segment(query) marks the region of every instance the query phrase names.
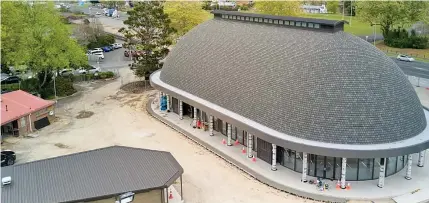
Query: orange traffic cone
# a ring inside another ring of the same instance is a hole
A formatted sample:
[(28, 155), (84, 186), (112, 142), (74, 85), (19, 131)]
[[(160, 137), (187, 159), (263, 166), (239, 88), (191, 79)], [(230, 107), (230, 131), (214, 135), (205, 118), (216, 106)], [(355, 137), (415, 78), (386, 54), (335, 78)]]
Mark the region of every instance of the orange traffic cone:
[(253, 157), (252, 160), (254, 162), (256, 162), (256, 157)]
[(222, 139), (222, 144), (226, 144), (226, 143), (225, 139)]
[(173, 199), (172, 191), (170, 189), (169, 199)]
[(238, 138), (234, 143), (234, 145), (238, 145), (239, 143)]
[(341, 185), (339, 180), (338, 182), (337, 180), (336, 189), (340, 189)]
[(350, 183), (348, 183), (346, 187), (347, 190), (350, 190), (351, 188)]
[(242, 153), (245, 154), (246, 152), (246, 150), (244, 146), (242, 149)]

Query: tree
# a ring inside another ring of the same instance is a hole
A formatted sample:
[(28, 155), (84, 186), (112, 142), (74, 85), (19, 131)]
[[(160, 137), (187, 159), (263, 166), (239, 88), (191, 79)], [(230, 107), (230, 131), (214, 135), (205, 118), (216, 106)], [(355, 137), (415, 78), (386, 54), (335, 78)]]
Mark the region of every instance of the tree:
[(424, 19), (426, 14), (429, 7), (428, 2), (420, 1), (383, 1), (379, 2), (367, 1), (356, 1), (356, 12), (358, 17), (364, 21), (372, 24), (379, 23), (384, 37), (387, 37), (388, 33), (392, 29), (396, 26), (404, 27), (404, 26)]
[(202, 2), (192, 2), (178, 1), (174, 2), (172, 1), (164, 3), (164, 11), (169, 17), (171, 21), (171, 26), (177, 30), (177, 35), (182, 36), (194, 27), (210, 18), (210, 13), (202, 9)]
[(301, 2), (297, 1), (281, 1), (277, 2), (271, 1), (264, 1), (260, 0), (262, 1), (255, 1), (255, 3), (254, 7), (258, 13), (273, 15), (288, 16), (298, 16), (302, 13)]
[(2, 35), (2, 41), (7, 43), (3, 43), (2, 50), (2, 64), (12, 65), (16, 67), (26, 65), (31, 71), (36, 73), (43, 72), (44, 74), (43, 80), (40, 83), (40, 87), (44, 86), (47, 80), (49, 70), (68, 67), (72, 64), (78, 65), (87, 63), (87, 59), (83, 50), (74, 39), (70, 38), (68, 27), (62, 21), (59, 13), (54, 7), (53, 3), (35, 3), (31, 5), (25, 2), (2, 2), (2, 31), (6, 31)]
[(92, 42), (96, 42), (98, 38), (106, 34), (104, 32), (103, 26), (99, 21), (98, 19), (91, 19), (91, 21), (87, 19), (84, 19), (83, 23), (76, 26), (76, 27), (73, 31), (73, 35), (77, 40), (79, 44), (86, 46)]
[(143, 2), (139, 2), (134, 5), (134, 9), (127, 12), (129, 16), (124, 22), (127, 27), (118, 30), (125, 35), (126, 40), (125, 47), (134, 48), (142, 51), (143, 56), (134, 58), (135, 74), (139, 77), (145, 77), (146, 81), (152, 73), (160, 68), (161, 68), (159, 61), (163, 59), (167, 54), (169, 50), (168, 47), (172, 44), (169, 38), (175, 31), (170, 25), (171, 22), (167, 14), (164, 13), (164, 8), (162, 3), (157, 1), (147, 1)]
[(343, 6), (342, 4), (341, 9), (343, 9), (342, 7), (344, 6), (344, 15), (349, 16), (355, 16), (356, 2), (348, 1), (343, 1)]
[(121, 7), (125, 5), (125, 1), (116, 1), (104, 0), (100, 2), (106, 6), (106, 7), (111, 8), (117, 8)]
[(328, 1), (326, 6), (328, 11), (329, 12), (335, 14), (337, 13), (339, 6), (339, 2), (337, 1)]

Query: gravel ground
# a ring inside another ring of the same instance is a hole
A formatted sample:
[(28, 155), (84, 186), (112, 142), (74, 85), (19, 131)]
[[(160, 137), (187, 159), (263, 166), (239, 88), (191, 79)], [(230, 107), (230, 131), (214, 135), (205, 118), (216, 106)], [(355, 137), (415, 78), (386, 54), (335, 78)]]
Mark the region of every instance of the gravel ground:
[[(16, 151), (19, 163), (48, 158), (113, 145), (120, 145), (170, 151), (184, 168), (184, 197), (187, 203), (224, 203), (235, 202), (252, 203), (267, 202), (271, 203), (290, 202), (297, 203), (314, 201), (306, 200), (271, 188), (255, 180), (229, 164), (148, 115), (145, 110), (145, 104), (149, 96), (155, 94), (155, 90), (139, 94), (127, 93), (119, 89), (122, 83), (136, 80), (128, 68), (120, 69), (121, 78), (102, 86), (91, 83), (84, 83), (86, 89), (79, 97), (62, 100), (57, 111), (58, 121), (36, 133), (30, 138), (6, 138), (3, 148), (7, 148)], [(90, 117), (77, 119), (80, 112), (94, 112)]]

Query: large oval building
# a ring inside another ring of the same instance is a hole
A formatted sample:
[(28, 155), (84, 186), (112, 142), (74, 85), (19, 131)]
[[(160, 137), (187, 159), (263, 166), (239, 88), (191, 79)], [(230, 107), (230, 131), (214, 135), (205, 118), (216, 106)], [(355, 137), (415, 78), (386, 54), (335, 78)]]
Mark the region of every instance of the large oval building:
[(302, 180), (306, 182), (307, 176), (341, 180), (341, 187), (346, 188), (345, 181), (354, 181), (379, 179), (379, 188), (384, 186), (384, 177), (392, 175), (406, 167), (411, 175), (411, 154), (419, 153), (418, 165), (423, 166), (425, 148), (429, 148), (429, 130), (427, 126), (428, 111), (423, 108), (412, 86), (396, 63), (371, 44), (343, 31), (345, 21), (337, 21), (264, 15), (236, 12), (214, 11), (214, 18), (198, 26), (185, 35), (170, 52), (162, 69), (151, 76), (151, 84), (163, 94), (169, 109), (183, 117), (188, 116), (194, 119), (193, 125), (208, 123), (210, 135), (224, 136), (229, 145), (236, 141), (248, 148), (248, 157), (256, 156), (274, 170), (280, 165), (302, 174)]

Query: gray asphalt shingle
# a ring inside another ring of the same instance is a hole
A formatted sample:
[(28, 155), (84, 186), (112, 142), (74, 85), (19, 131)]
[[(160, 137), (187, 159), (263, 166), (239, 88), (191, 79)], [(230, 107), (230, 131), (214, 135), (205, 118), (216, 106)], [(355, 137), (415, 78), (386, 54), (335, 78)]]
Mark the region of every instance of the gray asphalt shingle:
[(12, 176), (12, 184), (1, 188), (1, 202), (8, 203), (36, 203), (67, 202), (87, 199), (124, 193), (130, 191), (148, 190), (152, 188), (158, 188), (167, 187), (183, 173), (183, 169), (169, 152), (158, 151), (118, 146), (103, 148), (79, 153), (42, 160), (15, 165), (2, 168), (2, 178), (8, 176)]
[(162, 81), (283, 133), (305, 139), (329, 143), (350, 144), (373, 144), (394, 142), (412, 137), (422, 132), (427, 124), (421, 104), (412, 86), (398, 66), (388, 57), (372, 45), (357, 37), (340, 31), (334, 33), (300, 29), (270, 24), (265, 24), (216, 18), (199, 25), (184, 36), (170, 53), (165, 62), (160, 76)]

